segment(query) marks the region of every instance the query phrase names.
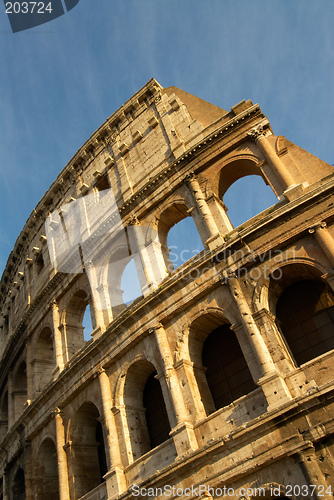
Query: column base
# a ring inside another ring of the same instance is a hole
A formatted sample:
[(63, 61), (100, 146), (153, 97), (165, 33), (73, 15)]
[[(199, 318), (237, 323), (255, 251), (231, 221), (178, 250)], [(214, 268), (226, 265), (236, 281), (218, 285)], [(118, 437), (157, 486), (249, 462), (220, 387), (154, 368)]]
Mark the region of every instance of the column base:
[(106, 482), (107, 491), (108, 495), (108, 500), (116, 497), (127, 490), (127, 486), (124, 471), (121, 467), (115, 467), (111, 468), (103, 477)]
[(306, 187), (308, 187), (309, 183), (305, 182), (301, 184), (297, 184), (289, 186), (283, 193), (284, 197), (288, 199), (288, 201), (292, 201), (298, 198), (303, 195), (304, 192)]
[(267, 374), (259, 379), (258, 384), (262, 389), (268, 403), (267, 411), (273, 410), (285, 404), (290, 402), (292, 399), (290, 392), (284, 380), (276, 372), (272, 372)]
[(191, 451), (198, 449), (198, 445), (196, 437), (194, 432), (193, 425), (187, 422), (184, 422), (174, 427), (170, 433), (170, 436), (173, 437), (174, 443), (177, 453), (180, 458), (185, 454)]
[(218, 233), (210, 237), (206, 242), (207, 245), (210, 251), (214, 250), (219, 247), (223, 246), (225, 243), (225, 242), (222, 236)]

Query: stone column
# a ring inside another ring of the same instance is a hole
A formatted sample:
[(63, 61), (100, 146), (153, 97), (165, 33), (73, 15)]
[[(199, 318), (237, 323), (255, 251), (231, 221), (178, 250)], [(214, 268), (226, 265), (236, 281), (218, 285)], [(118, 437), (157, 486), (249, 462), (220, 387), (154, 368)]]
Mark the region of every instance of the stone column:
[(299, 451), (296, 455), (297, 460), (300, 464), (302, 470), (309, 485), (313, 485), (316, 486), (315, 492), (312, 498), (316, 498), (320, 500), (328, 500), (333, 499), (332, 495), (326, 492), (329, 485), (324, 474), (321, 469), (318, 461), (316, 456), (314, 447), (310, 442), (310, 446), (303, 450)]
[[(196, 409), (192, 417), (193, 422), (203, 419), (207, 416), (206, 409), (203, 399), (203, 395), (200, 393), (197, 380), (196, 373), (199, 373), (205, 377), (204, 369), (200, 369), (194, 365), (194, 363), (186, 359), (181, 359), (176, 362), (174, 366), (179, 380), (184, 380), (186, 385), (182, 388), (183, 394), (187, 394), (186, 395), (185, 399), (189, 401), (190, 407)], [(214, 405), (210, 410), (215, 411)]]
[(159, 324), (150, 331), (154, 333), (155, 337), (163, 363), (165, 377), (174, 408), (177, 422), (176, 426), (172, 430), (170, 434), (174, 439), (174, 441), (178, 455), (181, 455), (190, 450), (193, 450), (199, 448), (197, 442), (192, 425), (189, 421), (188, 414), (184, 402), (183, 395), (181, 391), (177, 375), (173, 366), (173, 359), (168, 339), (163, 325)]
[(248, 134), (256, 143), (263, 154), (267, 162), (272, 168), (276, 176), (280, 182), (284, 190), (295, 184), (294, 179), (288, 171), (283, 163), (277, 155), (275, 151), (267, 139), (262, 125), (252, 129)]
[(198, 181), (194, 173), (190, 173), (186, 178), (186, 181), (195, 200), (196, 206), (206, 228), (209, 237), (206, 242), (206, 243), (211, 251), (218, 247), (224, 244), (224, 240), (221, 236), (215, 221), (206, 201)]
[(309, 233), (314, 235), (317, 242), (323, 251), (333, 267), (334, 267), (334, 241), (332, 237), (327, 228), (326, 222), (321, 222), (316, 224), (309, 229)]
[(56, 366), (54, 372), (55, 378), (59, 373), (59, 372), (63, 370), (64, 366), (64, 361), (63, 348), (62, 337), (60, 329), (59, 330), (60, 324), (59, 311), (58, 304), (55, 299), (50, 305), (52, 309), (53, 327), (54, 349), (56, 361)]
[(57, 458), (58, 466), (59, 488), (59, 494), (60, 500), (69, 500), (70, 496), (69, 488), (68, 475), (68, 470), (66, 453), (64, 449), (65, 443), (65, 433), (63, 421), (62, 412), (58, 407), (54, 412), (55, 416), (56, 434)]
[(103, 417), (107, 434), (107, 439), (108, 449), (106, 454), (107, 456), (109, 470), (105, 476), (108, 493), (108, 498), (111, 498), (122, 493), (127, 490), (126, 480), (121, 462), (121, 460), (117, 430), (114, 416), (111, 409), (112, 407), (112, 396), (110, 386), (109, 378), (104, 369), (100, 369), (98, 372), (100, 387), (102, 397), (103, 413)]
[(270, 409), (292, 399), (284, 380), (279, 375), (269, 352), (258, 328), (253, 318), (251, 310), (244, 295), (239, 278), (232, 277), (228, 279), (228, 284), (231, 294), (235, 301), (240, 315), (241, 323), (248, 338), (255, 357), (257, 359), (258, 365), (261, 375), (260, 379), (256, 383), (261, 386), (267, 399)]

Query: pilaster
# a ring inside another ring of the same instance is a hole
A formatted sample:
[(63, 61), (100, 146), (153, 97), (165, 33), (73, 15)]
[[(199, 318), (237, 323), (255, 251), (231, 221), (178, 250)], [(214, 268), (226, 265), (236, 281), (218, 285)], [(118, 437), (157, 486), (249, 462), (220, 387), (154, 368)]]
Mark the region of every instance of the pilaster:
[(68, 477), (68, 473), (67, 458), (65, 450), (65, 432), (63, 420), (62, 412), (58, 407), (54, 413), (55, 418), (56, 434), (57, 459), (58, 465), (59, 487), (59, 496), (60, 500), (69, 500), (70, 496)]
[(121, 464), (121, 459), (119, 445), (118, 434), (114, 415), (112, 412), (112, 399), (109, 378), (104, 369), (100, 369), (98, 372), (99, 383), (102, 397), (103, 413), (103, 418), (107, 435), (107, 441), (108, 447), (107, 451), (108, 471), (105, 477), (108, 493), (108, 498), (111, 498), (124, 492), (127, 487), (123, 468)]
[(326, 222), (320, 222), (312, 226), (309, 230), (309, 234), (313, 234), (317, 242), (330, 262), (334, 268), (334, 241), (332, 237), (327, 228)]
[(181, 455), (190, 450), (198, 449), (197, 441), (194, 433), (193, 426), (189, 421), (189, 416), (185, 406), (182, 392), (180, 388), (178, 377), (173, 365), (173, 359), (168, 339), (163, 325), (159, 324), (151, 330), (153, 330), (155, 337), (163, 363), (165, 379), (170, 393), (175, 412), (177, 422), (170, 434), (173, 438), (178, 455)]

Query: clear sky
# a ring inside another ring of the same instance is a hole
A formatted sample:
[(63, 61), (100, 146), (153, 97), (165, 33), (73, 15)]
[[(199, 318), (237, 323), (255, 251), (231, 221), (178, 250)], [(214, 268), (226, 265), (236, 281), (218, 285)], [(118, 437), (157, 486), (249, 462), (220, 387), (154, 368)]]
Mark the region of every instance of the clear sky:
[[(28, 216), (59, 173), (87, 138), (120, 106), (153, 76), (165, 87), (174, 85), (226, 109), (246, 98), (258, 103), (270, 121), (275, 133), (280, 134), (328, 162), (334, 164), (333, 118), (334, 114), (334, 0), (148, 0), (82, 0), (68, 13), (44, 25), (13, 34), (2, 3), (0, 19), (1, 60), (0, 65), (0, 118), (1, 122), (0, 173), (1, 186), (0, 209), (0, 274)], [(255, 204), (257, 197), (255, 190), (246, 203)], [(235, 200), (236, 208), (245, 200)]]

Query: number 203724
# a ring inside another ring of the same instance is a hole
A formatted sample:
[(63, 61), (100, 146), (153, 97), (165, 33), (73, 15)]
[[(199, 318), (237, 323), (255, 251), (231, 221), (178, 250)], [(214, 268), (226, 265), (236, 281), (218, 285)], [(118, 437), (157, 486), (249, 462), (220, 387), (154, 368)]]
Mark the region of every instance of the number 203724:
[(35, 13), (39, 14), (52, 13), (52, 2), (45, 3), (43, 2), (36, 2), (31, 1), (27, 2), (6, 2), (5, 5), (7, 14), (31, 14)]

